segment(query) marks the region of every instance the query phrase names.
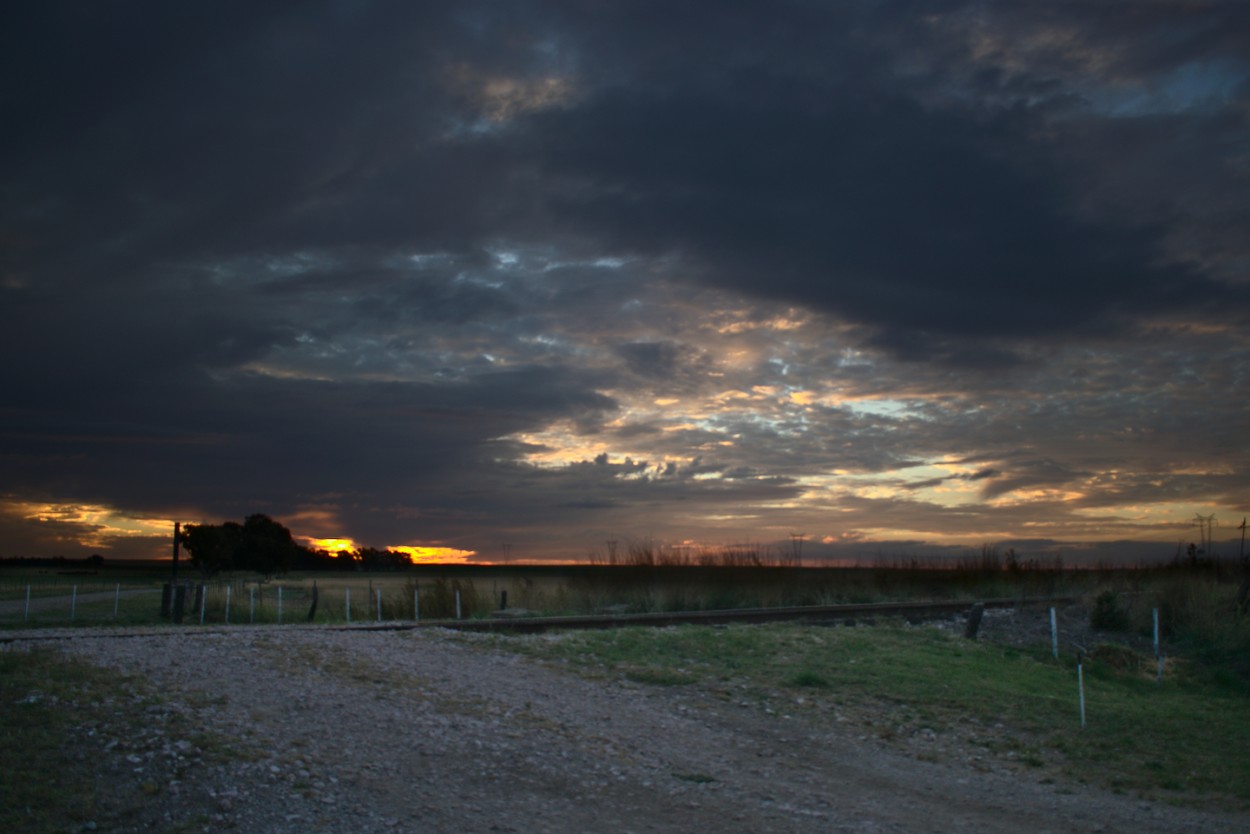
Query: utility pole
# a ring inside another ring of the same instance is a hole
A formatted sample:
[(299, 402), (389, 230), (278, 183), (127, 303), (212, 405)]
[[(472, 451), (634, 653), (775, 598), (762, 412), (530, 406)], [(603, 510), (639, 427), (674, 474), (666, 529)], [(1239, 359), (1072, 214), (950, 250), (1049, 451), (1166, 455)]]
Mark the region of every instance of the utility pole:
[(179, 558), (180, 536), (180, 522), (174, 522), (174, 533), (172, 551), (172, 568), (171, 585), (177, 585), (177, 571)]

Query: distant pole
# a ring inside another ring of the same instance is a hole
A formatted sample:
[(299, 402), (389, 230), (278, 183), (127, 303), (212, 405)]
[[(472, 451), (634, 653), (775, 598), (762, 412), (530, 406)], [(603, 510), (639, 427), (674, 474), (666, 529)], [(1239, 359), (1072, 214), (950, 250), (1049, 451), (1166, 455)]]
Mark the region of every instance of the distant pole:
[(1243, 564), (1245, 561), (1245, 540), (1246, 536), (1247, 520), (1245, 516), (1243, 516), (1243, 520), (1240, 526), (1241, 534), (1241, 538), (1239, 554), (1239, 559)]

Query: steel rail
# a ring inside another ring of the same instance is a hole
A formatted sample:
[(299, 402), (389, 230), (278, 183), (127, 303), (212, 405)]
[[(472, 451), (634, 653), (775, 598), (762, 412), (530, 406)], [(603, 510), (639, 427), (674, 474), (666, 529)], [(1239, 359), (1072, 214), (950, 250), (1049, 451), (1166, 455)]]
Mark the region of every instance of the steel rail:
[(921, 621), (954, 616), (968, 612), (978, 603), (989, 609), (1050, 606), (1076, 602), (1076, 597), (1031, 597), (980, 600), (895, 602), (812, 606), (564, 616), (520, 616), (506, 611), (496, 612), (490, 617), (458, 620), (444, 619), (348, 624), (272, 624), (135, 626), (32, 629), (0, 633), (0, 644), (31, 641), (152, 636), (187, 636), (236, 633), (261, 630), (404, 631), (425, 628), (440, 628), (469, 632), (536, 633), (553, 630), (603, 629), (631, 627), (664, 627), (689, 624), (718, 625), (737, 623), (801, 622), (813, 625), (839, 625), (893, 618)]

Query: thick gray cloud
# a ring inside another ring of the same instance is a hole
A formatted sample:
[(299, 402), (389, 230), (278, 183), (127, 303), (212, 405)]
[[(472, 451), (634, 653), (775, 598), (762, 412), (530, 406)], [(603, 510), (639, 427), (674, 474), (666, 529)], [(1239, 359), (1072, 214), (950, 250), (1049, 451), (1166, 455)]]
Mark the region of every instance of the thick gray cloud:
[(604, 4), (551, 2), (125, 5), (51, 1), (12, 12), (0, 36), (0, 119), (0, 307), (5, 313), (0, 409), (1, 518), (13, 550), (155, 547), (117, 519), (224, 518), (261, 510), (292, 519), (298, 533), (378, 544), (432, 543), (541, 558), (633, 534), (699, 541), (782, 540), (799, 530), (836, 547), (910, 541), (1172, 539), (1195, 512), (1245, 513), (1247, 316), (1250, 11), (1227, 3), (1052, 5), (966, 2)]

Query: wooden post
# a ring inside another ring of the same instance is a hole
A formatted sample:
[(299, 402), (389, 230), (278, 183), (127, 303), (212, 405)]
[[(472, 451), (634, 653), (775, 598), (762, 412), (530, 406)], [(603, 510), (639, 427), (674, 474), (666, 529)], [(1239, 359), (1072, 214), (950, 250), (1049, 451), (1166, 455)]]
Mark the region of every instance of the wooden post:
[(172, 567), (171, 584), (177, 585), (177, 572), (179, 556), (180, 534), (180, 522), (175, 522), (172, 552)]
[(308, 622), (313, 622), (314, 621), (318, 604), (318, 588), (315, 578), (312, 588), (312, 598), (310, 608), (308, 614)]
[(969, 613), (964, 636), (968, 639), (975, 640), (977, 636), (982, 619), (985, 605), (979, 602), (973, 605)]

